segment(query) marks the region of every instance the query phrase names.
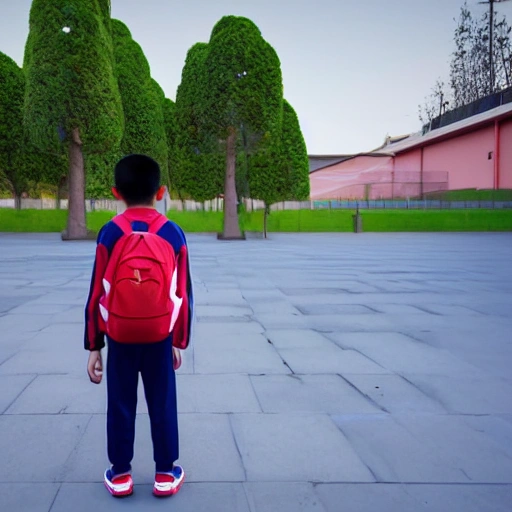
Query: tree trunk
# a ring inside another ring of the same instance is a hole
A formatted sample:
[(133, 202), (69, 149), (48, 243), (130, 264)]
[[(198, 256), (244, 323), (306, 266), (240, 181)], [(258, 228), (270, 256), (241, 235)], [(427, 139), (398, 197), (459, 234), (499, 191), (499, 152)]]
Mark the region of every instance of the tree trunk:
[(263, 234), (265, 239), (267, 239), (267, 235), (268, 231), (267, 227), (268, 225), (268, 216), (270, 208), (269, 206), (265, 204), (264, 213), (264, 223)]
[(238, 216), (237, 205), (236, 176), (235, 178), (236, 166), (236, 130), (231, 127), (226, 143), (227, 151), (226, 168), (224, 198), (224, 223), (223, 232), (220, 238), (227, 240), (238, 240), (243, 239), (240, 229)]
[(80, 139), (79, 129), (75, 128), (72, 133), (69, 149), (69, 158), (70, 162), (69, 173), (69, 204), (67, 230), (63, 234), (62, 238), (65, 240), (78, 240), (87, 238), (85, 199), (85, 181), (84, 160), (82, 150), (82, 143)]
[(56, 210), (60, 210), (60, 200), (61, 190), (60, 183), (58, 183), (56, 189)]
[(14, 196), (14, 206), (16, 210), (21, 210), (21, 196), (19, 193), (15, 193)]

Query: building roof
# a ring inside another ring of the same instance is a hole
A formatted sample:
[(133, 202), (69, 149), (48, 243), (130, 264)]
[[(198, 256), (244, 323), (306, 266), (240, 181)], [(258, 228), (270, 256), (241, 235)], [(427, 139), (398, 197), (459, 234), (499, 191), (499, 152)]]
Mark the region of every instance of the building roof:
[(320, 155), (309, 155), (310, 167), (310, 174), (336, 165), (340, 163), (355, 159), (361, 157), (388, 157), (391, 155), (386, 152), (381, 152), (379, 149), (374, 151), (365, 153), (359, 153), (336, 158), (327, 156), (325, 158)]
[(309, 155), (309, 172), (311, 173), (318, 170), (335, 165), (347, 159), (352, 157), (352, 155)]
[(498, 107), (480, 114), (475, 115), (454, 123), (431, 131), (424, 135), (420, 133), (413, 134), (405, 139), (394, 143), (392, 142), (376, 151), (383, 153), (392, 156), (403, 152), (422, 147), (446, 140), (465, 133), (473, 131), (496, 121), (512, 117), (512, 102)]
[(508, 103), (492, 109), (466, 118), (462, 120), (428, 132), (424, 135), (420, 132), (408, 135), (404, 135), (395, 137), (387, 137), (384, 145), (370, 152), (348, 155), (309, 155), (309, 169), (310, 173), (333, 166), (342, 162), (362, 156), (385, 157), (394, 156), (401, 153), (434, 144), (478, 129), (498, 121), (512, 117), (512, 103)]

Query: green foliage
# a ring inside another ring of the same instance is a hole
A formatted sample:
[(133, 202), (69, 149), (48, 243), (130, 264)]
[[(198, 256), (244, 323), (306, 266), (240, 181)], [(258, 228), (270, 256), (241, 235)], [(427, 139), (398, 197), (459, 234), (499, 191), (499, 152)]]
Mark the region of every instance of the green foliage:
[(103, 21), (110, 31), (111, 27), (110, 25), (111, 21), (111, 1), (109, 0), (98, 0), (98, 4), (103, 18)]
[(169, 192), (172, 193), (172, 188), (171, 179), (172, 169), (175, 164), (174, 159), (176, 136), (177, 130), (176, 123), (175, 102), (163, 96), (162, 109), (164, 126), (168, 152), (168, 167), (167, 184), (169, 188)]
[(153, 103), (158, 130), (158, 136), (155, 142), (155, 157), (160, 163), (162, 174), (162, 183), (168, 186), (170, 185), (169, 174), (169, 147), (166, 120), (166, 116), (164, 112), (164, 108), (168, 108), (164, 92), (158, 83), (153, 79), (151, 79), (151, 87), (152, 103)]
[(151, 78), (149, 65), (140, 46), (133, 40), (130, 32), (124, 24), (117, 20), (112, 20), (112, 31), (114, 44), (115, 68), (124, 111), (125, 129), (121, 144), (121, 154), (141, 153), (149, 155), (157, 161), (161, 167), (163, 175), (167, 177), (168, 167), (168, 152), (162, 106), (164, 99), (163, 91)]
[(58, 153), (46, 153), (39, 150), (31, 144), (27, 143), (21, 156), (20, 167), (27, 180), (34, 181), (41, 184), (45, 184), (55, 189), (65, 180), (67, 174), (68, 164), (68, 158), (66, 154)]
[(204, 119), (207, 129), (215, 133), (218, 138), (225, 139), (229, 130), (233, 128), (238, 129), (243, 122), (246, 132), (263, 138), (267, 133), (273, 134), (279, 131), (282, 118), (282, 107), (283, 89), (280, 63), (275, 51), (263, 38), (257, 26), (251, 21), (244, 17), (227, 16), (220, 20), (213, 30), (208, 47), (205, 65), (208, 84), (204, 100)]
[(168, 98), (164, 98), (162, 106), (164, 121), (164, 126), (166, 134), (167, 144), (169, 149), (175, 147), (176, 134), (177, 130), (176, 123), (176, 106), (174, 102)]
[(281, 132), (273, 137), (264, 138), (259, 145), (259, 149), (248, 157), (248, 177), (250, 197), (263, 200), (268, 205), (285, 200), (308, 200), (310, 192), (309, 169), (307, 150), (296, 113), (287, 101), (283, 99), (283, 118)]
[(289, 194), (287, 188), (288, 181), (287, 176), (283, 171), (284, 167), (282, 163), (282, 142), (277, 133), (273, 138), (265, 140), (265, 142), (260, 144), (259, 149), (247, 156), (248, 166), (247, 172), (248, 176), (248, 186), (250, 198), (263, 200), (269, 207), (273, 203), (287, 199)]
[(111, 190), (114, 184), (114, 169), (121, 156), (121, 151), (118, 149), (101, 154), (88, 155), (85, 159), (86, 179), (86, 198), (97, 199), (112, 199), (112, 194)]
[(309, 160), (306, 145), (300, 127), (298, 118), (292, 106), (284, 99), (283, 106), (282, 150), (281, 156), (283, 167), (283, 174), (287, 177), (286, 194), (286, 199), (293, 200), (307, 200), (310, 195)]
[(14, 61), (0, 51), (0, 180), (17, 195), (21, 193), (26, 180), (20, 166), (23, 149), (23, 107), (25, 82), (23, 72)]
[[(114, 75), (112, 43), (106, 16), (109, 2), (105, 0), (33, 0), (30, 15), (30, 30), (25, 51), (25, 70), (27, 78), (25, 105), (25, 122), (32, 141), (41, 149), (50, 152), (59, 152), (60, 144), (59, 133), (68, 139), (74, 129), (79, 128), (84, 154), (108, 152), (120, 144), (123, 128), (122, 107), (116, 80)], [(62, 27), (70, 27), (71, 33), (65, 33)]]
[(214, 28), (208, 44), (198, 43), (189, 50), (178, 91), (176, 105), (176, 123), (177, 127), (175, 165), (172, 177), (173, 184), (183, 192), (182, 196), (190, 196), (200, 201), (212, 198), (223, 192), (226, 160), (225, 151), (225, 141), (230, 130), (235, 130), (237, 137), (237, 167), (236, 176), (238, 195), (263, 199), (270, 203), (280, 199), (283, 195), (286, 181), (276, 165), (280, 154), (280, 138), (283, 113), (283, 86), (279, 59), (273, 48), (265, 41), (256, 25), (246, 18), (229, 16), (221, 19)]
[(181, 198), (192, 197), (199, 201), (204, 201), (215, 197), (223, 191), (225, 160), (224, 149), (215, 134), (208, 130), (205, 123), (207, 105), (206, 100), (207, 90), (209, 86), (206, 75), (205, 61), (208, 54), (208, 45), (203, 43), (197, 43), (188, 52), (185, 65), (182, 74), (182, 80), (177, 92), (175, 111), (175, 131), (171, 168), (171, 185), (179, 194)]
[(18, 196), (28, 191), (30, 181), (36, 181), (55, 186), (66, 171), (66, 158), (61, 155), (44, 153), (40, 151), (27, 141), (24, 135), (23, 124), (23, 110), (25, 83), (24, 73), (13, 60), (0, 52), (0, 179), (3, 189), (9, 190), (13, 195)]

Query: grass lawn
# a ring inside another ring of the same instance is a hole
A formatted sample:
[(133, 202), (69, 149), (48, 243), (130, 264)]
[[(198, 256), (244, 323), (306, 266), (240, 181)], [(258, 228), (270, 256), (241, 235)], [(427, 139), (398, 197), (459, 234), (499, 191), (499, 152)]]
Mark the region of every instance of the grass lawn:
[(430, 232), (479, 231), (512, 231), (512, 210), (478, 210), (473, 210), (395, 210), (391, 211), (379, 210), (368, 212), (362, 212), (363, 222), (363, 230), (370, 232)]
[[(17, 210), (7, 209), (0, 209), (0, 232), (60, 232), (66, 227), (67, 217), (67, 210)], [(114, 214), (113, 212), (98, 211), (87, 214), (87, 222), (88, 228), (94, 231), (99, 231), (102, 225), (112, 218)]]
[[(370, 232), (414, 232), (459, 231), (512, 231), (512, 210), (483, 210), (362, 210), (363, 231)], [(280, 211), (271, 213), (268, 224), (270, 232), (349, 232), (353, 230), (353, 224), (352, 217), (355, 212), (348, 210), (302, 210), (300, 211)], [(244, 223), (244, 229), (251, 231), (261, 231), (263, 224), (263, 215), (260, 211), (250, 215), (249, 221)]]
[(491, 189), (484, 189), (480, 190), (474, 189), (462, 189), (460, 190), (455, 190), (426, 194), (426, 198), (435, 200), (452, 201), (512, 201), (512, 190), (508, 189), (501, 189), (497, 190)]
[[(490, 210), (476, 209), (474, 210), (363, 210), (361, 214), (363, 221), (363, 232), (420, 232), (453, 231), (512, 231), (512, 210)], [(354, 212), (350, 210), (292, 210), (272, 212), (268, 219), (268, 232), (351, 232), (353, 228), (352, 216)], [(0, 209), (0, 232), (61, 232), (66, 224), (67, 210), (24, 210)], [(168, 215), (170, 219), (178, 223), (186, 233), (213, 233), (221, 231), (223, 216), (221, 212), (181, 212), (171, 211)], [(240, 219), (242, 230), (262, 232), (263, 226), (263, 211), (251, 213), (242, 213)], [(87, 214), (88, 228), (97, 232), (115, 213), (98, 211)]]

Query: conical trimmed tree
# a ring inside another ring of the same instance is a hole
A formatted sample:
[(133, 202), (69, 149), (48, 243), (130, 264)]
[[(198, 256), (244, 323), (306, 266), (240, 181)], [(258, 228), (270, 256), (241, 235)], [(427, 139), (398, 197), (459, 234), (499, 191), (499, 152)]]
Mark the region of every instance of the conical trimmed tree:
[(206, 97), (208, 85), (205, 63), (208, 54), (209, 46), (205, 43), (197, 43), (188, 51), (180, 85), (177, 91), (175, 111), (175, 120), (176, 132), (173, 152), (171, 174), (171, 181), (180, 198), (190, 197), (202, 202), (214, 198), (223, 192), (225, 161), (225, 154), (218, 138), (206, 125)]
[(20, 160), (23, 150), (23, 111), (25, 80), (22, 69), (8, 56), (0, 52), (0, 176), (11, 190), (15, 199), (15, 207), (20, 209), (20, 202), (21, 194), (26, 183), (26, 177), (20, 164)]
[(69, 209), (67, 230), (63, 235), (63, 239), (78, 239), (87, 237), (85, 214), (85, 183), (84, 156), (109, 152), (119, 146), (123, 132), (123, 120), (121, 100), (115, 76), (112, 42), (108, 20), (109, 3), (104, 0), (33, 0), (30, 15), (30, 30), (26, 46), (24, 67), (27, 79), (25, 106), (25, 124), (32, 141), (41, 151), (58, 152), (63, 144), (69, 153)]
[(262, 141), (263, 145), (270, 146), (267, 140), (279, 137), (282, 119), (283, 86), (279, 59), (271, 46), (265, 41), (256, 25), (252, 21), (242, 17), (228, 16), (221, 19), (213, 29), (208, 48), (208, 53), (205, 63), (208, 85), (206, 89), (203, 115), (207, 130), (217, 138), (225, 141), (226, 152), (224, 224), (223, 239), (240, 239), (241, 235), (238, 221), (236, 179), (236, 166), (237, 142), (242, 131)]
[(167, 176), (168, 162), (168, 152), (162, 107), (164, 93), (151, 77), (149, 64), (139, 44), (134, 41), (128, 28), (121, 21), (113, 19), (111, 23), (114, 43), (115, 71), (123, 106), (125, 125), (124, 133), (121, 144), (121, 150), (122, 154), (142, 153), (150, 156), (156, 160), (162, 168), (163, 174)]
[(306, 201), (310, 196), (309, 162), (306, 144), (301, 130), (299, 120), (295, 111), (291, 105), (284, 99), (283, 106), (283, 119), (281, 153), (283, 174), (285, 175), (287, 180), (285, 193), (282, 200), (291, 200)]

